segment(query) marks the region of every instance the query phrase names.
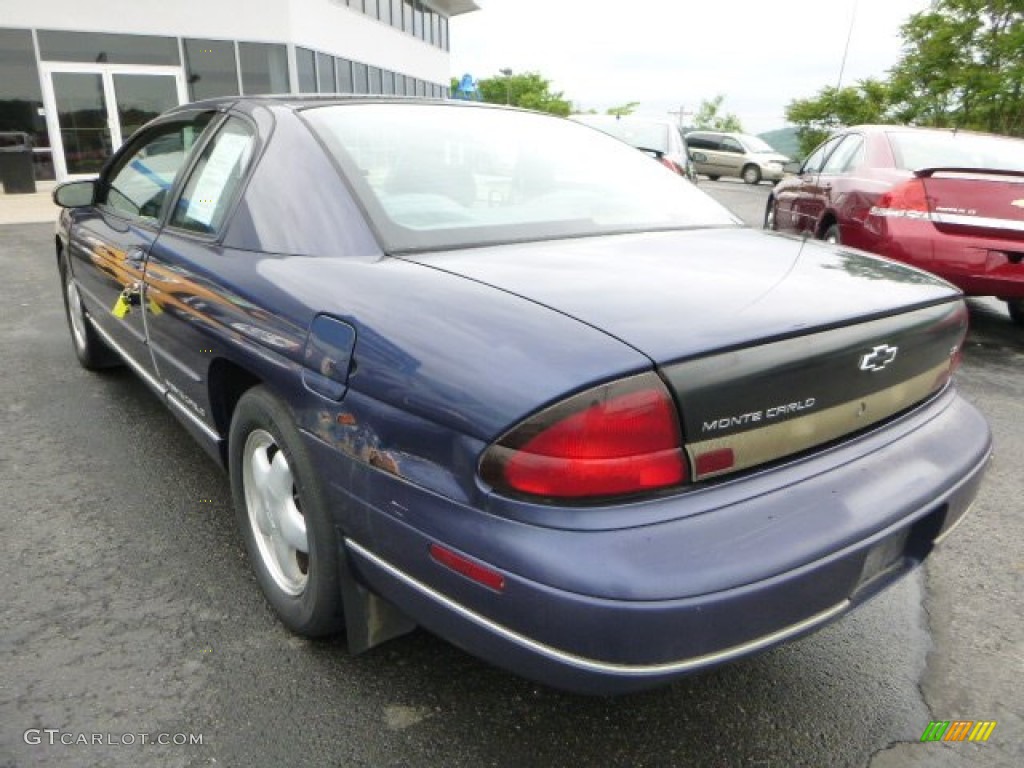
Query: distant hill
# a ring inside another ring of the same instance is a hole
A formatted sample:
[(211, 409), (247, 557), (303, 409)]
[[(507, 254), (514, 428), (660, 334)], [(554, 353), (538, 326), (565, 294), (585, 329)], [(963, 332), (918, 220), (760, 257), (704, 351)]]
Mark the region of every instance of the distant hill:
[(801, 155), (797, 135), (797, 129), (794, 127), (786, 127), (762, 133), (758, 135), (779, 152), (793, 159), (799, 159)]

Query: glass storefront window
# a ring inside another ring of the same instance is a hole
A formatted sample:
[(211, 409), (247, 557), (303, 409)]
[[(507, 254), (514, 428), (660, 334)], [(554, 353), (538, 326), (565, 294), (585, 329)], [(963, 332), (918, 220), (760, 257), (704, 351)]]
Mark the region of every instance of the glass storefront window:
[(187, 38), (183, 40), (186, 63), (186, 73), (190, 100), (196, 100), (239, 94), (235, 47), (232, 41)]
[(298, 79), (298, 88), (300, 93), (317, 93), (316, 66), (316, 55), (314, 51), (300, 47), (296, 47), (295, 51), (296, 55), (296, 63)]
[(378, 95), (382, 93), (382, 81), (381, 70), (377, 67), (369, 66), (368, 71), (369, 78), (368, 91), (371, 94)]
[(102, 75), (98, 73), (56, 72), (52, 75), (53, 90), (56, 102), (66, 165), (68, 174), (88, 174), (98, 172), (113, 148), (108, 121), (107, 108)]
[(114, 73), (112, 77), (114, 88), (117, 113), (121, 129), (122, 141), (127, 141), (139, 128), (165, 111), (178, 105), (177, 84), (174, 77), (169, 75), (127, 74)]
[(392, 95), (395, 93), (394, 86), (394, 73), (385, 69), (382, 73), (382, 89), (381, 93), (385, 95)]
[(413, 15), (413, 4), (412, 0), (403, 0), (403, 28), (406, 33), (413, 34), (414, 30)]
[(354, 91), (351, 62), (348, 59), (338, 58), (336, 60), (337, 88), (337, 92), (342, 93), (353, 93)]
[(254, 43), (239, 42), (238, 46), (244, 94), (290, 93), (289, 80), (289, 72), (286, 46), (278, 44)]
[(335, 93), (338, 91), (333, 57), (323, 53), (317, 53), (317, 60), (318, 86), (318, 92), (323, 93)]
[[(31, 34), (30, 30), (12, 29), (0, 29), (0, 71), (3, 75), (0, 79), (0, 132), (21, 132), (28, 133), (35, 147), (49, 147), (50, 143), (44, 116), (39, 76), (36, 64)], [(49, 152), (38, 152), (34, 154), (35, 166), (36, 179), (54, 179), (52, 159)]]
[(41, 59), (50, 61), (176, 66), (180, 64), (177, 39), (172, 37), (46, 30), (37, 31)]
[(353, 93), (358, 94), (364, 94), (368, 93), (368, 69), (366, 64), (357, 62), (353, 62)]

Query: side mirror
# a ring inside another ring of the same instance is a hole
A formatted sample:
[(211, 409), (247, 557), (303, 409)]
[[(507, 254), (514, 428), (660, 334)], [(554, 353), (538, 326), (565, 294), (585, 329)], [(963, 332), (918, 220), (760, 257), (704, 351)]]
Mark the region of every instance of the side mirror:
[(94, 203), (96, 191), (96, 180), (91, 179), (67, 182), (59, 185), (54, 188), (52, 195), (54, 203), (63, 208), (74, 208), (88, 206)]
[(784, 164), (783, 167), (784, 172), (790, 174), (799, 174), (802, 168), (802, 163), (799, 161), (791, 161)]

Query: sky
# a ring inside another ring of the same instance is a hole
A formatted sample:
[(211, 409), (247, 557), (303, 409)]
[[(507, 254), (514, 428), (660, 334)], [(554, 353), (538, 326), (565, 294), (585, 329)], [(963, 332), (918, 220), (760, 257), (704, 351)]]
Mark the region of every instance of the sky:
[(902, 52), (899, 28), (912, 14), (929, 8), (929, 0), (605, 0), (476, 0), (481, 10), (452, 18), (450, 51), (453, 76), (495, 77), (503, 67), (517, 72), (538, 71), (579, 110), (599, 110), (633, 101), (641, 102), (636, 114), (664, 116), (671, 110), (695, 111), (702, 101), (724, 93), (723, 111), (737, 114), (747, 132), (757, 133), (785, 126), (784, 108), (792, 99), (812, 97), (824, 86), (836, 85), (852, 18), (852, 35), (842, 83), (846, 85), (868, 77), (884, 77)]

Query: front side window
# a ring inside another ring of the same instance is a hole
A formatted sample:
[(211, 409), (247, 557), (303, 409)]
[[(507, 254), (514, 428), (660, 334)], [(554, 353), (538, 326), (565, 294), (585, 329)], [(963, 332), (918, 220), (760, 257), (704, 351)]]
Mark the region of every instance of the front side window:
[(170, 221), (171, 225), (199, 233), (208, 234), (218, 231), (225, 219), (251, 160), (255, 143), (255, 134), (246, 122), (238, 118), (229, 117), (212, 140), (205, 148), (176, 205)]
[(744, 150), (741, 144), (736, 140), (730, 137), (725, 137), (721, 139), (720, 150), (722, 151), (740, 154), (744, 154)]
[(100, 206), (106, 210), (131, 218), (152, 222), (159, 220), (175, 181), (185, 164), (191, 150), (214, 115), (208, 111), (191, 120), (165, 124), (148, 131), (132, 143), (107, 175), (102, 189)]
[(805, 161), (801, 170), (801, 174), (816, 173), (820, 173), (826, 159), (841, 137), (833, 137), (821, 145), (811, 153)]
[(307, 108), (301, 113), (337, 160), (389, 253), (518, 241), (654, 230), (736, 226), (740, 222), (725, 209), (685, 180), (618, 140), (571, 121), (556, 117), (461, 105), (351, 104)]

